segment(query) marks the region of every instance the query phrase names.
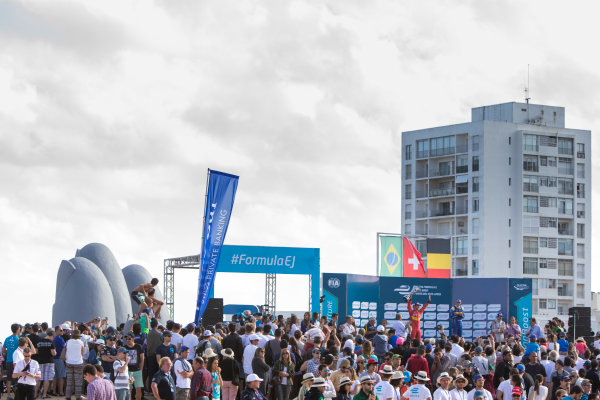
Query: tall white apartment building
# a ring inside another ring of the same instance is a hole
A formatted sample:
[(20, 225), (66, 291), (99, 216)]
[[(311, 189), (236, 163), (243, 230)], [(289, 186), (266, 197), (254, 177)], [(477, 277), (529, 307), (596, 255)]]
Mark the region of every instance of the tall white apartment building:
[(425, 236), (452, 237), (452, 277), (490, 277), (533, 278), (533, 312), (540, 322), (557, 315), (566, 318), (570, 306), (591, 306), (591, 131), (565, 128), (565, 108), (513, 102), (502, 104), (473, 108), (471, 122), (412, 131), (402, 132), (403, 200), (402, 226), (404, 234), (415, 236), (417, 247), (425, 250)]

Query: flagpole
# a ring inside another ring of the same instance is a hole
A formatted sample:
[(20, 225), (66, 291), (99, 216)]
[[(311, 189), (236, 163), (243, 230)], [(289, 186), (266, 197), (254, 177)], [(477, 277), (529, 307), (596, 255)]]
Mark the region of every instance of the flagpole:
[(377, 240), (376, 247), (376, 262), (375, 264), (376, 268), (376, 272), (375, 276), (379, 276), (380, 264), (379, 266), (380, 258), (379, 254), (380, 250), (380, 234), (381, 233), (377, 232), (376, 239)]

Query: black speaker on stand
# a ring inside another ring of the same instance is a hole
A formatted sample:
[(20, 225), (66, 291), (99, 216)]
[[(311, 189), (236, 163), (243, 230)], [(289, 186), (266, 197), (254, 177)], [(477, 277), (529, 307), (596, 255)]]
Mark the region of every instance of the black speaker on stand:
[(216, 324), (223, 321), (223, 298), (210, 298), (208, 302), (207, 306), (202, 317), (202, 324), (204, 327), (217, 325)]
[(578, 337), (582, 337), (586, 338), (592, 336), (591, 323), (591, 307), (572, 307), (568, 309), (569, 315), (567, 336), (569, 341), (575, 341)]

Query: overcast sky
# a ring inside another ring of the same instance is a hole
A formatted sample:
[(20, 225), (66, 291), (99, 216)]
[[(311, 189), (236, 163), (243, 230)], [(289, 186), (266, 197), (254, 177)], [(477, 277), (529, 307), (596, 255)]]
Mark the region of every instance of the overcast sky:
[[(324, 272), (375, 273), (376, 232), (400, 232), (401, 215), (401, 164), (400, 135), (401, 131), (470, 121), (470, 107), (522, 100), (528, 63), (531, 67), (531, 95), (533, 103), (566, 106), (566, 127), (600, 130), (600, 79), (597, 40), (600, 35), (597, 2), (519, 1), (440, 1), (414, 2), (386, 1), (138, 1), (113, 0), (87, 1), (0, 1), (0, 262), (2, 273), (0, 332), (3, 338), (11, 321), (50, 320), (58, 265), (89, 242), (101, 242), (110, 247), (121, 265), (142, 264), (162, 280), (163, 258), (199, 253), (207, 167), (241, 176), (233, 215), (225, 243), (232, 244), (321, 247), (321, 267)], [(243, 279), (229, 276), (217, 280), (217, 295), (226, 295), (225, 302), (264, 302), (264, 278)], [(176, 281), (177, 320), (193, 319), (198, 275), (187, 273)], [(292, 281), (281, 279), (279, 309), (305, 309), (307, 290), (291, 297)]]

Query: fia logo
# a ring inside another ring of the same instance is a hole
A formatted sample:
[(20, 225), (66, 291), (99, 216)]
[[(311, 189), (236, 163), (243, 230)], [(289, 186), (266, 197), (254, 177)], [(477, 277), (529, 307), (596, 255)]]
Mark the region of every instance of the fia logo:
[(339, 279), (337, 278), (330, 278), (328, 281), (328, 286), (331, 288), (336, 289), (340, 287), (341, 283)]

